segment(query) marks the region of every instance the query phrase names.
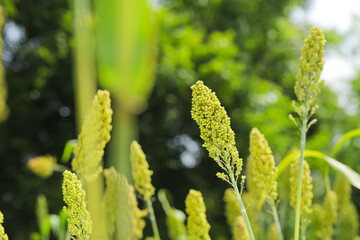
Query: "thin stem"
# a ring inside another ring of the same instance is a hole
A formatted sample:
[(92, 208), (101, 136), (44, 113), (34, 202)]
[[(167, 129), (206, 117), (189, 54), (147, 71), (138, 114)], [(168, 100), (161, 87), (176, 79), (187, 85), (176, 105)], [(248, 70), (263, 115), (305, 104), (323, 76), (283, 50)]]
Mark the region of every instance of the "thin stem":
[(114, 104), (114, 115), (115, 113), (113, 124), (112, 139), (110, 143), (110, 165), (114, 166), (119, 172), (127, 177), (129, 183), (133, 182), (132, 181), (131, 173), (130, 154), (130, 145), (132, 140), (136, 139), (137, 131), (135, 115), (129, 111), (129, 109), (122, 105), (121, 102), (115, 99)]
[(146, 203), (149, 211), (150, 217), (150, 219), (154, 235), (155, 240), (160, 240), (160, 237), (156, 220), (155, 214), (153, 208), (151, 199), (150, 198), (146, 200)]
[[(300, 223), (301, 203), (302, 187), (302, 183), (303, 167), (304, 155), (306, 140), (307, 120), (307, 112), (305, 112), (302, 121), (301, 137), (300, 146), (300, 156), (299, 169), (298, 176), (297, 193), (296, 210), (295, 223), (294, 240), (299, 240), (300, 227)], [(305, 105), (305, 110), (306, 108), (306, 103)]]
[(74, 59), (75, 67), (74, 76), (75, 82), (74, 82), (76, 110), (77, 128), (77, 132), (80, 132), (84, 118), (91, 106), (92, 100), (96, 92), (96, 79), (93, 41), (93, 31), (91, 22), (93, 18), (91, 8), (91, 0), (78, 0), (73, 2), (74, 32), (75, 43), (74, 54)]
[(166, 195), (166, 190), (162, 189), (160, 189), (158, 193), (158, 198), (160, 201), (164, 210), (167, 215), (170, 213), (171, 207), (170, 203), (169, 202)]
[(238, 189), (237, 184), (235, 180), (234, 175), (231, 169), (229, 169), (229, 175), (231, 179), (232, 185), (233, 188), (237, 198), (242, 214), (243, 217), (245, 222), (246, 226), (250, 239), (251, 240), (255, 240), (255, 239), (251, 226), (249, 219), (247, 215), (246, 210), (243, 203)]
[(306, 228), (302, 229), (301, 234), (301, 240), (306, 240), (305, 229)]
[(329, 192), (331, 189), (329, 175), (329, 168), (328, 164), (325, 168), (324, 175), (324, 180), (326, 191), (327, 192)]
[(274, 201), (275, 200), (272, 200), (270, 205), (271, 205), (273, 217), (277, 228), (278, 238), (279, 240), (283, 240), (283, 237), (280, 223), (276, 207)]
[(57, 172), (61, 172), (62, 173), (66, 170), (70, 171), (72, 170), (67, 167), (63, 165), (59, 164), (54, 164), (53, 170)]

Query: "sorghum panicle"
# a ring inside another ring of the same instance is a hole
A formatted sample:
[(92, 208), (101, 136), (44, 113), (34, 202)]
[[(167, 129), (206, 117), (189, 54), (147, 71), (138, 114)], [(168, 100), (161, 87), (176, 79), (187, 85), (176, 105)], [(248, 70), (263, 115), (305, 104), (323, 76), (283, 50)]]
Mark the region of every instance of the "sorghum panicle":
[(85, 239), (89, 239), (92, 229), (92, 222), (90, 218), (90, 214), (88, 210), (87, 211), (85, 192), (82, 188), (81, 182), (77, 178), (75, 174), (69, 171), (65, 170), (63, 174), (64, 176), (62, 188), (63, 194), (63, 200), (67, 206), (64, 206), (64, 212), (68, 214), (68, 227), (71, 235), (76, 239), (80, 239), (81, 235)]
[(3, 226), (2, 225), (4, 221), (4, 217), (1, 211), (0, 212), (0, 239), (3, 240), (8, 240), (8, 236), (5, 232), (5, 230)]
[(249, 236), (244, 220), (242, 216), (237, 216), (234, 220), (233, 226), (234, 224), (233, 231), (233, 240), (248, 240), (250, 239)]
[(206, 218), (206, 209), (204, 201), (201, 192), (194, 190), (190, 190), (185, 202), (186, 206), (186, 212), (188, 215), (187, 226), (188, 236), (188, 240), (210, 240), (209, 232), (210, 226)]
[(349, 181), (341, 174), (337, 174), (335, 181), (334, 187), (338, 202), (339, 209), (338, 216), (338, 239), (340, 240), (353, 239), (357, 235), (359, 227), (359, 217), (357, 212), (356, 207), (351, 200), (351, 185)]
[(48, 155), (44, 156), (40, 156), (30, 159), (27, 164), (28, 169), (38, 176), (43, 177), (41, 178), (46, 178), (51, 176), (54, 170), (54, 169), (56, 162), (56, 158), (52, 156)]
[(110, 132), (112, 128), (111, 124), (113, 111), (112, 112), (111, 106), (110, 93), (106, 90), (99, 90), (95, 96), (88, 114), (85, 118), (81, 131), (78, 137), (78, 143), (74, 149), (74, 154), (75, 156), (72, 162), (72, 166), (73, 170), (85, 177), (85, 180), (90, 181), (96, 178), (102, 170), (102, 166), (101, 162), (104, 154), (104, 149), (110, 138)]
[(272, 152), (264, 136), (260, 132), (257, 128), (252, 128), (250, 135), (250, 149), (252, 165), (251, 171), (252, 180), (257, 187), (258, 190), (269, 199), (276, 200), (277, 196), (277, 183), (275, 179), (277, 170)]
[(331, 223), (331, 225), (335, 223), (337, 219), (338, 211), (338, 204), (337, 197), (335, 192), (330, 190), (326, 194), (324, 202), (324, 206), (326, 214), (326, 218), (328, 222), (329, 220), (329, 226)]
[(147, 200), (153, 196), (155, 192), (155, 189), (151, 183), (151, 177), (153, 173), (153, 171), (149, 170), (149, 165), (146, 159), (146, 157), (140, 145), (135, 141), (134, 140), (131, 144), (131, 149), (130, 153), (132, 168), (132, 175), (135, 183), (135, 187), (137, 191), (142, 197), (145, 202)]
[(351, 202), (348, 202), (347, 204), (341, 205), (339, 215), (338, 234), (338, 238), (339, 240), (343, 240), (352, 239), (357, 236), (359, 228), (359, 215), (358, 215), (356, 206)]
[(316, 108), (312, 109), (315, 99), (320, 91), (320, 87), (323, 85), (324, 81), (319, 81), (321, 72), (324, 64), (323, 57), (325, 52), (324, 47), (326, 42), (322, 30), (316, 27), (313, 27), (310, 34), (304, 41), (301, 51), (300, 64), (300, 68), (297, 74), (296, 79), (295, 87), (294, 87), (296, 95), (301, 106), (295, 108), (296, 111), (301, 118), (302, 118), (305, 113), (311, 110), (315, 112)]
[(278, 239), (278, 234), (277, 227), (275, 223), (272, 223), (268, 228), (267, 232), (266, 236), (267, 234), (266, 240), (278, 240), (279, 238)]
[[(142, 239), (143, 235), (143, 230), (145, 226), (145, 221), (142, 219), (147, 215), (147, 211), (139, 210), (133, 186), (130, 185), (125, 177), (117, 172), (113, 166), (109, 169), (105, 169), (104, 174), (106, 181), (106, 188), (103, 200), (103, 208), (106, 215), (105, 218), (107, 222), (106, 227), (107, 229), (108, 239), (112, 239), (116, 226), (121, 227), (117, 230), (119, 239)], [(119, 212), (121, 216), (118, 216)]]
[(334, 186), (334, 190), (337, 196), (338, 204), (340, 206), (347, 203), (351, 201), (351, 185), (349, 181), (341, 174), (337, 174), (335, 180)]
[[(203, 146), (208, 150), (210, 157), (214, 159), (219, 166), (226, 172), (230, 169), (235, 175), (236, 179), (238, 178), (242, 169), (242, 159), (240, 159), (235, 144), (235, 135), (230, 126), (230, 120), (224, 108), (220, 103), (214, 92), (204, 85), (202, 81), (198, 81), (191, 87), (192, 91), (192, 105), (191, 114), (193, 118), (199, 126), (201, 135), (200, 135), (204, 142)], [(230, 181), (227, 175), (223, 173), (218, 173), (217, 176), (222, 179), (228, 182)]]
[[(302, 220), (306, 221), (306, 216), (312, 212), (312, 204), (313, 194), (312, 190), (313, 190), (312, 180), (310, 168), (306, 160), (304, 160), (303, 165), (302, 186), (301, 209), (300, 215), (302, 216)], [(296, 208), (297, 194), (297, 184), (299, 168), (299, 158), (297, 158), (292, 162), (291, 166), (291, 170), (290, 187), (291, 185), (290, 194), (290, 202), (291, 206), (295, 209)]]

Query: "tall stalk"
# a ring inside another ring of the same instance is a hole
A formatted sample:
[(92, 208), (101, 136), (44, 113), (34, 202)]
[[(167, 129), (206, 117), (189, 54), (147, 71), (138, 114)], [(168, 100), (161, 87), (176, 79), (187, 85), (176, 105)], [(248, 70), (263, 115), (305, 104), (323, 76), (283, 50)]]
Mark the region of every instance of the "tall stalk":
[(92, 25), (93, 18), (91, 10), (91, 5), (89, 0), (78, 0), (76, 1), (71, 1), (74, 15), (74, 34), (75, 38), (74, 59), (75, 64), (74, 77), (75, 100), (76, 108), (77, 130), (80, 133), (83, 121), (91, 106), (93, 97), (96, 93), (95, 66), (95, 62), (93, 40), (93, 30)]
[(307, 114), (304, 114), (304, 118), (302, 120), (301, 136), (300, 145), (300, 156), (299, 169), (297, 187), (297, 193), (296, 208), (295, 223), (294, 240), (299, 240), (300, 222), (301, 205), (302, 189), (302, 183), (303, 167), (304, 155), (306, 140), (307, 120)]
[(251, 227), (250, 221), (248, 215), (247, 215), (245, 207), (240, 195), (240, 193), (233, 175), (229, 175), (231, 176), (231, 180), (232, 186), (233, 188), (237, 199), (241, 210), (242, 216), (243, 216), (246, 227), (247, 230), (250, 238), (250, 240), (255, 240), (255, 237)]
[(274, 219), (274, 221), (276, 225), (278, 237), (279, 240), (283, 240), (283, 237), (280, 223), (277, 211), (275, 204), (275, 203), (273, 200), (270, 205), (271, 205), (273, 217)]
[(154, 235), (155, 240), (160, 240), (160, 235), (159, 233), (157, 224), (155, 214), (153, 208), (151, 199), (149, 197), (146, 202), (148, 210), (149, 210), (150, 218), (151, 223)]
[(316, 123), (316, 118), (308, 122), (315, 113), (318, 107), (314, 102), (317, 96), (320, 92), (320, 88), (323, 84), (324, 80), (319, 81), (324, 62), (322, 58), (324, 53), (325, 39), (322, 30), (314, 26), (311, 31), (311, 32), (305, 40), (301, 51), (300, 64), (300, 68), (297, 74), (295, 86), (294, 88), (299, 104), (292, 102), (296, 112), (299, 116), (301, 122), (297, 122), (291, 114), (290, 117), (295, 123), (301, 132), (299, 168), (298, 170), (296, 196), (296, 204), (293, 205), (296, 212), (295, 221), (294, 240), (299, 240), (300, 229), (301, 213), (305, 215), (308, 210), (302, 211), (302, 190), (304, 156), (306, 140), (306, 133), (310, 126)]
[(238, 151), (235, 145), (235, 135), (230, 125), (230, 120), (215, 93), (213, 93), (202, 81), (198, 81), (191, 87), (192, 91), (192, 106), (191, 113), (192, 117), (200, 127), (200, 133), (201, 137), (205, 142), (203, 146), (207, 149), (210, 155), (223, 171), (215, 175), (231, 185), (235, 193), (251, 240), (255, 239), (248, 217), (237, 186), (237, 181), (241, 174), (243, 162), (239, 156)]
[(251, 227), (250, 221), (246, 212), (246, 209), (242, 201), (242, 199), (239, 191), (237, 186), (237, 182), (235, 180), (234, 175), (231, 169), (229, 169), (229, 175), (231, 179), (231, 184), (233, 188), (237, 199), (241, 210), (242, 214), (250, 239), (251, 240), (255, 240), (255, 237)]
[(110, 144), (111, 165), (115, 167), (120, 173), (126, 176), (129, 182), (132, 182), (131, 175), (131, 165), (129, 160), (130, 158), (130, 151), (129, 147), (132, 141), (132, 140), (136, 139), (137, 133), (136, 115), (130, 112), (128, 108), (124, 107), (116, 98), (115, 104), (115, 108), (114, 125), (112, 141)]

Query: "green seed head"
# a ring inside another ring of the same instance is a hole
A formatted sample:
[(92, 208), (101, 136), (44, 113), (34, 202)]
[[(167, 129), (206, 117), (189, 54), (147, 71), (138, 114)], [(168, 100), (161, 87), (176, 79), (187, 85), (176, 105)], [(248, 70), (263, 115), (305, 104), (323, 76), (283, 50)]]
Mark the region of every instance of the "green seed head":
[(341, 174), (337, 174), (335, 179), (334, 188), (335, 192), (337, 196), (339, 206), (340, 206), (347, 203), (351, 201), (351, 185), (349, 181), (342, 175)]
[(54, 170), (54, 169), (56, 162), (56, 158), (52, 156), (48, 155), (46, 156), (41, 156), (30, 159), (27, 164), (28, 169), (38, 176), (42, 177), (43, 178), (47, 178), (51, 176)]
[(78, 137), (78, 143), (74, 149), (74, 154), (75, 156), (72, 162), (72, 166), (73, 170), (82, 175), (88, 181), (94, 180), (102, 170), (102, 166), (101, 162), (104, 154), (104, 149), (107, 143), (110, 139), (110, 132), (112, 128), (111, 124), (112, 118), (112, 113), (110, 95), (108, 91), (104, 90), (99, 90), (93, 100), (91, 108), (83, 123), (81, 132)]
[(324, 208), (325, 208), (326, 216), (327, 221), (329, 221), (329, 225), (331, 225), (335, 223), (337, 219), (338, 207), (338, 203), (336, 193), (333, 191), (328, 191), (325, 197)]
[(264, 136), (260, 132), (257, 128), (253, 128), (250, 134), (250, 150), (251, 156), (252, 166), (249, 170), (251, 171), (252, 180), (256, 187), (262, 194), (266, 196), (268, 200), (276, 200), (277, 196), (277, 183), (275, 179), (277, 170), (272, 152)]
[[(306, 221), (306, 216), (312, 212), (312, 204), (313, 194), (312, 192), (313, 188), (310, 168), (305, 159), (303, 163), (302, 187), (301, 207), (301, 211), (300, 215), (302, 216), (302, 220)], [(291, 167), (291, 176), (290, 181), (291, 185), (290, 194), (291, 195), (290, 199), (290, 203), (293, 208), (296, 209), (297, 191), (297, 186), (299, 167), (299, 158), (297, 158), (292, 162)]]
[(236, 240), (249, 240), (250, 238), (245, 224), (244, 220), (242, 216), (237, 216), (234, 221), (233, 235), (233, 239)]
[(204, 201), (201, 192), (194, 190), (190, 190), (189, 194), (188, 194), (185, 202), (186, 206), (186, 212), (188, 215), (187, 225), (188, 237), (189, 240), (210, 240), (209, 232), (210, 226), (206, 218), (206, 209)]
[(358, 234), (359, 226), (359, 216), (357, 212), (356, 206), (351, 202), (348, 202), (347, 204), (341, 205), (339, 213), (339, 226), (338, 239), (343, 240), (349, 239), (353, 239)]
[(0, 212), (0, 239), (3, 240), (8, 240), (8, 236), (5, 232), (5, 230), (3, 226), (2, 225), (4, 221), (4, 217), (1, 211)]
[[(210, 157), (214, 159), (221, 168), (226, 171), (231, 170), (235, 175), (237, 179), (242, 169), (242, 159), (239, 158), (237, 150), (235, 146), (235, 135), (230, 126), (230, 120), (224, 108), (220, 103), (214, 92), (204, 85), (202, 81), (198, 81), (191, 87), (192, 91), (192, 108), (191, 113), (192, 117), (200, 127), (201, 138), (204, 140), (203, 146), (208, 150)], [(222, 179), (228, 181), (224, 174), (217, 175)]]
[(79, 239), (82, 237), (85, 239), (89, 239), (91, 234), (92, 226), (92, 222), (90, 218), (90, 214), (87, 209), (85, 197), (85, 192), (82, 188), (81, 182), (77, 179), (76, 175), (66, 170), (63, 174), (64, 176), (62, 188), (63, 192), (63, 200), (67, 206), (64, 206), (64, 212), (68, 214), (68, 226), (70, 233), (75, 239)]
[(323, 57), (325, 52), (324, 47), (326, 42), (322, 30), (316, 27), (313, 27), (310, 34), (304, 41), (301, 51), (300, 64), (300, 68), (296, 77), (295, 92), (299, 102), (302, 104), (307, 101), (309, 105), (311, 105), (320, 91), (320, 87), (322, 86), (324, 81), (319, 81), (321, 72), (324, 64)]
[(278, 236), (277, 228), (275, 223), (272, 223), (269, 227), (267, 231), (267, 235), (266, 240), (275, 240), (279, 239)]
[[(316, 112), (318, 106), (313, 104), (315, 100), (320, 91), (320, 87), (324, 84), (324, 80), (319, 80), (322, 69), (324, 64), (323, 57), (325, 52), (324, 47), (326, 42), (322, 30), (316, 27), (313, 27), (310, 33), (304, 41), (301, 51), (300, 64), (300, 68), (297, 74), (296, 79), (295, 87), (294, 88), (299, 104), (292, 102), (296, 112), (302, 120), (308, 121), (312, 115)], [(308, 124), (307, 129), (309, 129), (311, 125), (315, 124), (317, 120), (315, 118)], [(292, 115), (289, 117), (295, 122), (298, 127), (301, 125), (296, 122)]]
[(146, 159), (146, 157), (140, 145), (135, 141), (134, 140), (131, 144), (131, 152), (130, 150), (132, 169), (132, 175), (135, 183), (135, 187), (136, 189), (142, 197), (144, 201), (148, 200), (150, 197), (154, 195), (155, 191), (155, 189), (151, 183), (151, 177), (153, 173), (153, 171), (149, 170), (149, 165)]

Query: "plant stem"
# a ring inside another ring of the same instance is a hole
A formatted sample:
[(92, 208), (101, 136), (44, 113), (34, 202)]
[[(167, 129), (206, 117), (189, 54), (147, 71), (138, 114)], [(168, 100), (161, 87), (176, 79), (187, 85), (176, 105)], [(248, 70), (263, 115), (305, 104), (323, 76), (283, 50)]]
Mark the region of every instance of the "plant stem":
[(146, 200), (146, 203), (149, 211), (150, 217), (150, 219), (154, 235), (155, 240), (160, 240), (160, 237), (157, 224), (155, 215), (152, 204), (151, 198), (150, 198)]
[(74, 33), (75, 42), (74, 55), (75, 68), (74, 75), (75, 82), (74, 82), (76, 110), (77, 128), (77, 132), (80, 132), (83, 121), (91, 106), (92, 100), (96, 92), (95, 65), (94, 54), (93, 37), (92, 20), (93, 18), (91, 10), (91, 1), (87, 0), (81, 0), (77, 1), (73, 1)]
[(302, 229), (301, 234), (301, 240), (306, 240), (305, 229)]
[(54, 171), (63, 173), (66, 169), (67, 170), (71, 171), (72, 170), (67, 167), (63, 165), (59, 164), (54, 164), (54, 169), (53, 167)]
[(279, 240), (283, 240), (283, 237), (280, 223), (276, 207), (273, 199), (271, 203), (270, 205), (271, 205), (273, 217), (277, 228), (278, 238)]
[(234, 175), (231, 169), (229, 167), (229, 175), (231, 179), (233, 189), (234, 189), (243, 217), (245, 222), (246, 226), (250, 239), (251, 240), (255, 240), (255, 239), (251, 226), (249, 219), (247, 215), (246, 210), (242, 201), (239, 190), (238, 189), (237, 184), (235, 180)]
[(325, 166), (324, 176), (324, 180), (326, 192), (329, 192), (331, 189), (330, 183), (329, 172), (329, 166), (327, 166), (329, 165)]
[[(299, 169), (298, 176), (297, 193), (296, 210), (295, 223), (294, 240), (299, 240), (300, 224), (301, 203), (302, 187), (303, 164), (304, 158), (304, 154), (306, 141), (307, 121), (307, 112), (303, 114), (302, 123), (301, 133), (300, 150), (300, 154)], [(305, 110), (306, 108), (306, 102), (305, 104)]]
[(166, 194), (166, 190), (164, 189), (160, 189), (158, 192), (158, 199), (159, 199), (166, 214), (167, 216), (171, 210), (171, 206), (167, 198)]
[(137, 135), (137, 131), (135, 115), (129, 111), (129, 109), (122, 105), (122, 104), (119, 100), (115, 98), (114, 105), (114, 116), (112, 136), (112, 140), (110, 143), (110, 165), (114, 166), (117, 171), (122, 174), (126, 176), (129, 183), (133, 182), (132, 181), (131, 173), (130, 154), (130, 149), (131, 141), (135, 139)]

